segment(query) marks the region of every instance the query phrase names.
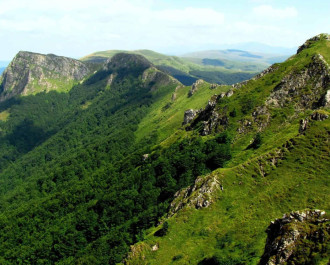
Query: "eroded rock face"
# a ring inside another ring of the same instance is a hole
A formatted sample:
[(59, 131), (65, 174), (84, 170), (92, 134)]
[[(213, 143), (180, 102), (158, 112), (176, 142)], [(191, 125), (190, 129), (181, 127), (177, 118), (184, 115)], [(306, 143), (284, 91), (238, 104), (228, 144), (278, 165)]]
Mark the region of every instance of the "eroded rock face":
[(190, 97), (198, 90), (198, 86), (202, 84), (203, 82), (204, 84), (204, 80), (200, 79), (198, 80), (194, 83), (193, 83), (191, 88), (188, 93), (189, 98)]
[(185, 111), (184, 114), (184, 120), (182, 124), (185, 125), (191, 122), (196, 116), (200, 111), (199, 110), (189, 109)]
[(233, 91), (231, 90), (226, 93), (224, 93), (224, 92), (219, 95), (213, 95), (211, 99), (208, 102), (205, 108), (198, 111), (198, 113), (194, 116), (199, 116), (192, 122), (191, 127), (187, 127), (187, 130), (191, 129), (194, 126), (199, 122), (202, 122), (203, 126), (201, 133), (202, 136), (209, 135), (212, 131), (217, 130), (217, 129), (219, 125), (224, 126), (228, 125), (228, 118), (226, 114), (227, 113), (222, 113), (222, 114), (217, 111), (216, 108), (217, 103), (221, 98), (231, 96), (233, 95)]
[[(266, 102), (266, 105), (274, 107), (284, 107), (293, 102), (296, 109), (315, 108), (319, 106), (330, 85), (330, 81), (329, 66), (322, 56), (319, 54), (312, 57), (312, 62), (304, 69), (297, 73), (292, 73), (284, 77), (279, 85), (274, 90)], [(311, 92), (309, 93), (303, 90), (310, 86)], [(322, 104), (328, 104), (326, 99), (323, 101), (327, 102)]]
[(217, 179), (217, 177), (211, 174), (205, 177), (198, 177), (195, 181), (194, 185), (176, 192), (174, 196), (174, 199), (171, 204), (168, 213), (168, 217), (172, 216), (181, 209), (186, 206), (191, 207), (198, 209), (210, 206), (214, 201), (214, 196), (216, 191), (223, 191), (223, 187), (221, 183)]
[(77, 60), (65, 57), (57, 56), (52, 54), (44, 55), (35, 53), (20, 51), (0, 77), (0, 101), (2, 101), (17, 95), (25, 95), (32, 94), (37, 92), (55, 90), (59, 88), (59, 82), (62, 90), (69, 90), (72, 86), (73, 82), (77, 81), (81, 81), (84, 77), (90, 73), (90, 69), (83, 63)]
[(317, 110), (308, 117), (304, 119), (301, 119), (300, 122), (299, 133), (302, 133), (306, 131), (308, 127), (310, 122), (313, 121), (323, 121), (329, 118), (329, 115), (325, 112), (318, 110)]
[(320, 249), (320, 245), (326, 245), (329, 240), (330, 224), (330, 220), (325, 217), (326, 215), (324, 211), (316, 210), (308, 210), (301, 212), (292, 212), (289, 214), (285, 214), (281, 219), (277, 219), (271, 223), (266, 231), (268, 235), (264, 252), (259, 264), (262, 265), (289, 264), (311, 264), (313, 257), (313, 253), (325, 251)]

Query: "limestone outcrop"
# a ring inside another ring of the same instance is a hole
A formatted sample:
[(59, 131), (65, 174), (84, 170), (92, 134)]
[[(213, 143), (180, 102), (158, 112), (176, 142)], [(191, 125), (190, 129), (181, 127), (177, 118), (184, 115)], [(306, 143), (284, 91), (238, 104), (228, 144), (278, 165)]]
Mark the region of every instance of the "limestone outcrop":
[(266, 242), (264, 253), (260, 261), (259, 265), (296, 264), (311, 264), (316, 253), (322, 255), (325, 250), (322, 246), (324, 246), (329, 242), (330, 224), (330, 220), (326, 218), (326, 212), (319, 210), (307, 210), (300, 212), (298, 211), (283, 215), (283, 217), (272, 222), (271, 223), (266, 231), (268, 236)]
[(223, 186), (218, 180), (216, 175), (211, 174), (205, 177), (198, 177), (195, 181), (194, 185), (192, 185), (175, 193), (174, 198), (170, 206), (168, 213), (168, 217), (172, 216), (184, 207), (193, 207), (198, 209), (210, 206), (214, 202), (214, 198), (216, 191), (223, 191)]
[(204, 80), (200, 79), (198, 80), (194, 83), (192, 84), (191, 88), (188, 93), (189, 98), (190, 97), (198, 90), (198, 86), (202, 84), (203, 82), (204, 84)]
[[(296, 110), (309, 108), (310, 109), (316, 108), (323, 104), (322, 99), (326, 98), (327, 90), (329, 90), (330, 82), (330, 75), (329, 66), (322, 56), (323, 55), (318, 54), (312, 57), (312, 62), (305, 68), (298, 72), (294, 72), (284, 77), (281, 81), (279, 85), (274, 88), (274, 90), (267, 100), (266, 105), (280, 108), (288, 105), (294, 103)], [(305, 91), (309, 84), (312, 84), (310, 93)], [(328, 104), (328, 100), (323, 100), (324, 101), (323, 105)]]
[(22, 51), (20, 51), (0, 77), (0, 102), (17, 95), (27, 95), (45, 91), (55, 90), (68, 91), (72, 87), (74, 83), (83, 80), (91, 71), (86, 64), (77, 60), (51, 54), (46, 55)]
[(185, 111), (184, 114), (184, 119), (182, 124), (185, 125), (191, 122), (196, 116), (200, 111), (199, 110), (189, 109)]

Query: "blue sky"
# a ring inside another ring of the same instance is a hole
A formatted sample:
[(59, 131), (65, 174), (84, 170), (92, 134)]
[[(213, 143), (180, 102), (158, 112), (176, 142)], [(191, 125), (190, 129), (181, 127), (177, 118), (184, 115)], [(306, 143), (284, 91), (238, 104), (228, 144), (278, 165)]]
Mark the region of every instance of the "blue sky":
[(307, 1), (303, 0), (233, 0), (229, 1), (213, 0), (82, 0), (0, 0), (0, 60), (11, 60), (19, 50), (25, 50), (43, 53), (51, 53), (78, 58), (95, 51), (114, 49), (150, 49), (160, 52), (175, 54), (200, 50), (213, 49), (219, 49), (240, 43), (257, 42), (273, 46), (290, 47), (295, 47), (303, 43), (306, 39), (322, 32), (330, 33), (330, 1), (322, 0)]

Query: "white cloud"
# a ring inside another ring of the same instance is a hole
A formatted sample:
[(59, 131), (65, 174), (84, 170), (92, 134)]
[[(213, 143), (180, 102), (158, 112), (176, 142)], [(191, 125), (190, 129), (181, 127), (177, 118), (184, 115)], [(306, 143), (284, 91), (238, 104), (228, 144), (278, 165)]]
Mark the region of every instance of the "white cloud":
[(255, 16), (256, 15), (265, 18), (275, 18), (279, 19), (290, 18), (296, 17), (298, 14), (298, 12), (295, 7), (288, 7), (281, 9), (274, 8), (270, 5), (261, 5), (256, 7), (252, 9)]
[[(188, 1), (186, 5), (171, 4), (157, 5), (161, 2), (165, 3), (168, 0), (28, 0), (0, 0), (0, 36), (1, 40), (0, 59), (13, 57), (18, 50), (29, 50), (43, 53), (47, 52), (62, 55), (79, 57), (98, 50), (119, 49), (135, 49), (146, 48), (162, 52), (175, 50), (179, 47), (186, 50), (215, 48), (222, 44), (231, 43), (257, 41), (269, 44), (291, 46), (297, 42), (295, 32), (299, 32), (294, 27), (295, 19), (286, 20), (282, 18), (293, 18), (299, 14), (294, 7), (278, 8), (273, 0), (248, 0), (249, 4), (243, 5), (239, 7), (233, 2), (231, 10), (223, 9), (219, 4), (217, 9), (206, 3), (190, 5)], [(251, 1), (258, 5), (251, 12), (247, 12), (251, 5)]]
[[(21, 34), (33, 33), (44, 37), (43, 41), (50, 40), (60, 42), (66, 39), (74, 39), (83, 43), (82, 47), (103, 42), (102, 48), (111, 49), (115, 46), (120, 49), (129, 49), (149, 47), (165, 47), (170, 44), (193, 42), (199, 42), (201, 37), (207, 38), (207, 34), (224, 23), (225, 18), (223, 13), (207, 8), (196, 8), (188, 7), (180, 9), (154, 9), (152, 0), (106, 0), (62, 0), (51, 1), (32, 0), (28, 2), (21, 0), (3, 0), (0, 5), (0, 11), (2, 6), (7, 6), (0, 18), (0, 35), (6, 36), (6, 32)], [(53, 43), (48, 46), (57, 45)], [(195, 38), (198, 33), (199, 38)]]

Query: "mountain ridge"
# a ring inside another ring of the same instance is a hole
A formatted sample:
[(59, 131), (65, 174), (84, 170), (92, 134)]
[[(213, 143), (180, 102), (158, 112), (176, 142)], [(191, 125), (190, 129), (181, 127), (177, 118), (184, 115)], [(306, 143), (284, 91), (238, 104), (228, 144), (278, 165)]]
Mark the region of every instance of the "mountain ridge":
[[(0, 103), (0, 228), (0, 264), (22, 263), (87, 264), (204, 264), (257, 264), (264, 252), (266, 239), (265, 231), (271, 221), (277, 219), (287, 212), (309, 209), (322, 209), (329, 213), (329, 135), (330, 131), (329, 94), (329, 42), (322, 34), (319, 39), (307, 41), (309, 46), (282, 64), (275, 64), (251, 80), (229, 86), (218, 85), (198, 80), (191, 86), (184, 86), (143, 57), (124, 53), (116, 55), (65, 93), (53, 91), (9, 99)], [(327, 263), (327, 242), (320, 250), (309, 245), (313, 255), (303, 255), (309, 251), (297, 251), (296, 259), (323, 264)]]
[(42, 54), (20, 51), (15, 57), (0, 77), (0, 101), (3, 101), (7, 99), (20, 94), (25, 95), (52, 90), (67, 91), (76, 83), (80, 81), (89, 74), (91, 71), (85, 64), (73, 59), (61, 56), (57, 56), (52, 54), (42, 55)]
[[(208, 175), (198, 177), (194, 184), (177, 192), (169, 210), (169, 215), (163, 217), (161, 224), (149, 229), (145, 240), (131, 246), (131, 250), (124, 262), (126, 264), (187, 264), (258, 264), (263, 251), (265, 238), (264, 231), (270, 221), (287, 212), (308, 209), (324, 209), (328, 211), (328, 197), (327, 192), (329, 181), (328, 171), (330, 167), (329, 152), (329, 135), (330, 129), (328, 104), (326, 99), (330, 89), (329, 82), (329, 42), (326, 35), (322, 34), (318, 37), (307, 40), (308, 46), (283, 63), (274, 65), (258, 77), (238, 85), (229, 95), (222, 94), (214, 96), (203, 110), (199, 111), (185, 128), (206, 137), (223, 132), (233, 136), (231, 144), (233, 156), (223, 169), (217, 169)], [(327, 250), (321, 250), (311, 256), (306, 256), (301, 252), (293, 259), (305, 262), (291, 264), (309, 264), (313, 262), (324, 262), (316, 264), (327, 264)], [(166, 222), (166, 232), (161, 236), (157, 236), (163, 228)], [(276, 98), (280, 104), (276, 104), (269, 102)], [(323, 232), (327, 235), (327, 227)]]

